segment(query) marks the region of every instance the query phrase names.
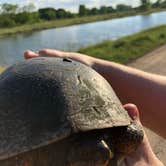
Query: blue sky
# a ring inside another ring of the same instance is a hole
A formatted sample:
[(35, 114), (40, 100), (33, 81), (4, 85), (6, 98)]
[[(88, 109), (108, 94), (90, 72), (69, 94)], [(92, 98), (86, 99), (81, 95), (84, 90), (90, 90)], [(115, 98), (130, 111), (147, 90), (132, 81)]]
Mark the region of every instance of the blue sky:
[[(110, 6), (108, 5), (114, 6), (121, 3), (135, 6), (139, 5), (140, 0), (0, 0), (0, 4), (5, 3), (9, 3), (18, 4), (22, 6), (22, 5), (26, 5), (30, 3), (33, 3), (36, 7), (37, 8), (49, 7), (60, 8), (64, 8), (64, 9), (77, 12), (79, 4), (84, 4), (88, 7), (94, 7), (92, 6), (98, 7), (102, 5)], [(154, 0), (153, 0), (151, 1), (156, 1)]]

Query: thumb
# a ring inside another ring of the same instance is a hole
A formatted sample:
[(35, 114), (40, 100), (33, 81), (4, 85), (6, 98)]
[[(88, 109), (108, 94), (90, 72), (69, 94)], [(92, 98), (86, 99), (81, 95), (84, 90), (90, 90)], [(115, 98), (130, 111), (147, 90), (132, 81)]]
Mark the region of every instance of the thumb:
[(131, 118), (131, 119), (136, 120), (140, 122), (140, 116), (137, 106), (134, 104), (128, 103), (130, 104), (126, 104), (123, 106), (124, 108), (128, 113)]

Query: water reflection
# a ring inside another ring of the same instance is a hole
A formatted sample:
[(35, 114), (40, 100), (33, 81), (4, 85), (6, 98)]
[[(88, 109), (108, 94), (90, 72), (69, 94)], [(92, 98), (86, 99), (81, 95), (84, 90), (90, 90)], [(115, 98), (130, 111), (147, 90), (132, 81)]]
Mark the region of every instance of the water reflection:
[(70, 27), (57, 28), (45, 30), (34, 32), (30, 32), (22, 34), (12, 35), (12, 36), (0, 39), (0, 65), (9, 65), (19, 61), (24, 58), (22, 57), (24, 50), (28, 49), (37, 50), (44, 47), (52, 48), (71, 51), (75, 51), (82, 47), (83, 47), (101, 42), (105, 40), (112, 40), (129, 35), (133, 34), (140, 31), (157, 25), (166, 24), (166, 12), (159, 12), (161, 13), (156, 13), (148, 15), (140, 16), (131, 16), (129, 17), (97, 22), (79, 25), (69, 26)]

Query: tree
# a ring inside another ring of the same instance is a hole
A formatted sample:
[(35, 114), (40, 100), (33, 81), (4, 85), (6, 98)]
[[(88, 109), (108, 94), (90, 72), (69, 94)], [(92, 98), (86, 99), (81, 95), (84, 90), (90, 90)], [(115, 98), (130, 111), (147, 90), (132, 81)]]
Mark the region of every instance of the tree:
[(16, 25), (15, 21), (8, 15), (9, 16), (5, 15), (0, 15), (0, 27), (3, 28), (8, 27), (12, 27)]
[(79, 8), (79, 15), (82, 16), (87, 15), (87, 10), (85, 6), (86, 5), (80, 5)]
[(59, 19), (68, 17), (67, 16), (67, 14), (65, 10), (63, 9), (59, 9), (55, 12), (57, 12), (57, 18)]
[(36, 9), (35, 5), (33, 3), (29, 3), (28, 5), (23, 6), (21, 10), (23, 11), (21, 12), (34, 12)]
[(155, 7), (160, 7), (160, 6), (162, 2), (162, 0), (158, 0), (151, 6), (153, 7), (157, 8)]
[(99, 12), (100, 10), (100, 14), (106, 14), (107, 12), (107, 7), (105, 6), (101, 6)]
[(164, 1), (160, 4), (161, 8), (166, 8), (166, 0)]
[(1, 5), (1, 12), (4, 14), (15, 14), (18, 8), (18, 5), (6, 3), (5, 3)]
[(51, 20), (56, 19), (56, 10), (53, 8), (41, 8), (43, 9), (39, 9), (38, 11), (40, 19), (47, 20)]
[(110, 13), (114, 12), (115, 11), (113, 7), (112, 6), (108, 6), (110, 7), (107, 7), (107, 12)]
[(76, 15), (68, 11), (66, 12), (65, 13), (65, 17), (68, 18), (72, 18)]
[(151, 7), (151, 3), (150, 0), (141, 0), (141, 4), (140, 8), (143, 9), (147, 10), (148, 9)]
[(21, 25), (19, 24), (33, 23), (39, 21), (38, 13), (36, 12), (32, 12), (30, 13), (26, 12), (22, 12), (20, 13), (19, 13), (13, 16), (14, 21), (15, 19), (16, 24)]
[(99, 10), (100, 15), (101, 14), (104, 14), (114, 12), (114, 9), (110, 6), (106, 7), (108, 6), (101, 6)]
[(90, 15), (95, 15), (99, 13), (97, 8), (93, 7), (95, 8), (92, 8), (89, 12)]
[(127, 5), (122, 4), (118, 4), (116, 7), (116, 10), (121, 12), (122, 11), (127, 11), (132, 10), (132, 7)]

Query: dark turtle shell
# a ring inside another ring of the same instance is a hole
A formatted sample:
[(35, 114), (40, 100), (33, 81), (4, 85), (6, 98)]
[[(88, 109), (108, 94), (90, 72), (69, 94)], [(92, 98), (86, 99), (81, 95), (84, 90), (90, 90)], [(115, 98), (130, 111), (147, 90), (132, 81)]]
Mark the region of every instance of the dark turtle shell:
[(119, 101), (111, 87), (104, 78), (92, 69), (82, 64), (68, 59), (45, 57), (44, 57), (27, 60), (12, 66), (2, 73), (0, 77), (0, 159), (4, 159), (14, 155), (40, 147), (58, 141), (67, 137), (74, 133), (106, 128), (129, 125), (131, 120)]

